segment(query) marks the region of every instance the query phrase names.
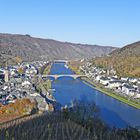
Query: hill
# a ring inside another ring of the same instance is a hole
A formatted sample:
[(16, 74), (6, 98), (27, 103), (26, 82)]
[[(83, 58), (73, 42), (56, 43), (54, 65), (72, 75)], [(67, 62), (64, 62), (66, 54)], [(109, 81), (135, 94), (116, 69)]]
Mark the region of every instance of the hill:
[(111, 55), (114, 56), (112, 55), (117, 56), (140, 56), (140, 41), (138, 42), (136, 42), (123, 47), (124, 48), (122, 48), (112, 51)]
[(95, 65), (105, 68), (113, 67), (116, 71), (118, 75), (123, 76), (136, 77), (140, 77), (140, 41), (138, 42), (136, 42), (123, 47), (123, 48), (118, 49), (112, 52), (109, 56), (101, 58), (98, 58), (94, 60), (95, 64)]
[(99, 115), (99, 111), (100, 109), (92, 102), (87, 104), (85, 101), (85, 103), (79, 100), (80, 101), (76, 101), (76, 105), (72, 106), (74, 107), (70, 109), (66, 109), (52, 113), (36, 114), (21, 118), (1, 124), (0, 127), (0, 139), (3, 140), (57, 140), (139, 140), (140, 136), (140, 132), (137, 129), (128, 127), (123, 129), (124, 128), (118, 129), (120, 128), (112, 128), (110, 127), (106, 124), (101, 119)]
[(26, 61), (39, 60), (44, 60), (63, 59), (72, 59), (91, 58), (96, 56), (100, 56), (108, 54), (117, 48), (105, 46), (92, 45), (82, 44), (77, 44), (66, 42), (62, 42), (50, 39), (44, 39), (31, 37), (30, 35), (26, 35), (10, 34), (0, 34), (0, 56), (1, 60), (10, 56), (18, 56), (22, 58), (22, 59)]

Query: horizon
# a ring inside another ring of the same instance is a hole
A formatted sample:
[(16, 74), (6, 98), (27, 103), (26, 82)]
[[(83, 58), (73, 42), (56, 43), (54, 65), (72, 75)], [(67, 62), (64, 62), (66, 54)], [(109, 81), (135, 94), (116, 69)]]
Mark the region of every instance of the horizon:
[(137, 1), (128, 0), (120, 1), (122, 0), (114, 1), (109, 0), (105, 1), (90, 1), (92, 0), (84, 1), (74, 1), (74, 0), (67, 2), (63, 0), (59, 1), (59, 2), (55, 0), (51, 1), (47, 0), (47, 1), (43, 0), (37, 1), (30, 0), (30, 1), (25, 0), (21, 2), (15, 0), (13, 1), (7, 0), (1, 2), (0, 9), (0, 17), (2, 20), (0, 24), (1, 28), (0, 31), (1, 33), (20, 34), (24, 35), (28, 34), (34, 37), (48, 39), (58, 40), (58, 41), (84, 44), (95, 45), (107, 46), (118, 47), (122, 47), (135, 42), (139, 41), (140, 32), (138, 30), (140, 22), (139, 14), (140, 10), (139, 8), (140, 4), (140, 1), (136, 0)]
[(0, 33), (1, 34), (14, 35), (21, 35), (25, 36), (28, 35), (33, 38), (45, 39), (48, 40), (46, 39), (51, 40), (52, 40), (65, 43), (71, 43), (75, 44), (88, 45), (94, 45), (106, 47), (111, 47), (118, 48), (122, 48), (129, 45), (134, 43), (139, 42), (139, 40), (134, 42), (132, 42), (128, 44), (126, 44), (123, 46), (117, 47), (119, 46), (111, 46), (107, 45), (95, 44), (84, 43), (78, 42), (71, 42), (67, 40), (59, 40), (52, 38), (48, 38), (42, 37), (31, 35), (27, 33), (26, 34), (14, 33)]
[[(46, 39), (51, 40), (52, 40), (65, 43), (71, 43), (75, 44), (88, 45), (94, 45), (106, 47), (112, 47), (119, 48), (119, 47), (111, 46), (96, 44), (92, 44), (77, 42), (72, 42), (63, 40), (59, 40), (51, 38), (40, 37), (31, 35), (27, 33), (27, 34), (11, 33), (0, 33), (0, 34), (9, 35), (16, 35), (27, 36), (28, 35), (33, 38), (45, 39), (48, 40)], [(129, 45), (128, 43), (127, 45)], [(121, 46), (120, 48), (122, 48)]]

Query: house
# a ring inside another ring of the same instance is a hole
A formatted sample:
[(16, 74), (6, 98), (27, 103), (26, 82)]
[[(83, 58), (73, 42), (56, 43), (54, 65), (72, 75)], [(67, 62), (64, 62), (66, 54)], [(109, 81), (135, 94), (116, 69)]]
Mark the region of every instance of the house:
[(15, 71), (10, 71), (10, 75), (14, 76), (16, 73)]
[(108, 85), (109, 81), (110, 80), (106, 77), (101, 77), (100, 79), (100, 83), (105, 86)]
[(17, 72), (17, 67), (10, 67), (8, 68), (9, 70), (10, 75), (15, 75)]
[(126, 82), (127, 80), (128, 82), (128, 77), (121, 77), (121, 80)]
[(12, 77), (10, 80), (10, 81), (14, 86), (17, 85), (21, 85), (22, 81), (22, 78), (18, 77)]
[(135, 96), (134, 99), (140, 99), (140, 89)]
[(6, 98), (6, 102), (9, 104), (10, 103), (14, 103), (16, 101), (17, 97), (14, 95), (9, 94)]
[(24, 69), (26, 74), (37, 74), (38, 72), (37, 68), (33, 65), (31, 64), (25, 64), (27, 65), (22, 65), (22, 66)]
[(138, 79), (136, 78), (130, 78), (127, 80), (131, 83), (137, 83), (138, 81)]
[(25, 81), (21, 83), (22, 87), (24, 87), (28, 88), (32, 85), (31, 84), (29, 81)]
[(134, 96), (137, 92), (133, 86), (127, 85), (123, 85), (122, 88), (122, 92), (127, 95), (130, 96)]
[(46, 102), (42, 102), (38, 104), (39, 113), (41, 113), (49, 110), (49, 106)]
[(113, 81), (109, 81), (109, 82), (107, 87), (111, 89), (116, 88), (118, 88), (124, 83), (120, 80), (115, 80)]
[(110, 76), (110, 81), (118, 81), (120, 80), (116, 77), (112, 76), (111, 78)]
[(0, 80), (4, 80), (4, 72), (1, 68), (0, 71)]
[(140, 85), (140, 77), (137, 82), (138, 85)]
[(33, 97), (40, 96), (40, 94), (36, 92), (33, 93), (29, 95)]
[(38, 108), (40, 113), (47, 111), (49, 107), (44, 98), (39, 95), (38, 94), (35, 98), (35, 99), (37, 103)]
[(97, 75), (95, 78), (96, 81), (99, 82), (102, 76), (101, 75)]

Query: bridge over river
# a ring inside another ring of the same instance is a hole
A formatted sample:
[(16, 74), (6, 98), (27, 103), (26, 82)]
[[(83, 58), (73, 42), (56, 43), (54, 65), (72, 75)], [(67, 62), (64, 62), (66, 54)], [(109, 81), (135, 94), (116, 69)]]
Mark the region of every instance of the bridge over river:
[(67, 60), (54, 60), (54, 63), (67, 63), (69, 61)]
[(54, 74), (50, 75), (42, 75), (42, 78), (53, 77), (55, 80), (61, 77), (71, 77), (75, 79), (79, 78), (80, 77), (88, 77), (86, 75), (82, 75), (72, 74)]

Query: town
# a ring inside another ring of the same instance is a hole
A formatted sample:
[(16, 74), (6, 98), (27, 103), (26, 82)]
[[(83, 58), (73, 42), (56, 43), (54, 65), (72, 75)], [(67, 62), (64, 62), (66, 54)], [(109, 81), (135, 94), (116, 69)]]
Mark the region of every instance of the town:
[[(54, 100), (49, 90), (51, 89), (51, 85), (49, 88), (45, 88), (42, 83), (42, 82), (46, 84), (47, 86), (48, 84), (46, 79), (43, 80), (42, 78), (38, 76), (40, 72), (44, 68), (46, 68), (49, 64), (49, 62), (37, 61), (33, 61), (35, 62), (24, 62), (18, 65), (12, 65), (14, 66), (9, 65), (8, 67), (4, 67), (0, 68), (0, 100), (1, 108), (9, 104), (13, 104), (20, 100), (24, 99), (28, 99), (30, 102), (35, 104), (36, 106), (36, 108), (40, 113), (48, 111), (52, 111), (54, 110), (53, 106), (50, 102), (52, 101), (53, 102)], [(30, 114), (32, 111), (32, 109), (28, 110), (26, 110), (25, 114)]]
[[(0, 70), (0, 104), (5, 105), (7, 105), (11, 103), (15, 103), (18, 100), (24, 99), (24, 98), (28, 99), (32, 102), (36, 102), (37, 104), (37, 109), (41, 112), (51, 111), (55, 110), (53, 104), (55, 100), (52, 94), (53, 89), (51, 89), (49, 78), (42, 77), (41, 74), (48, 74), (51, 65), (49, 61), (46, 62), (42, 61), (36, 61), (32, 62), (22, 62), (21, 64), (15, 65), (10, 65), (7, 67), (1, 67)], [(93, 82), (101, 86), (106, 89), (109, 89), (111, 93), (112, 92), (121, 96), (129, 100), (140, 102), (140, 78), (121, 77), (117, 76), (115, 70), (111, 69), (112, 70), (105, 70), (101, 68), (93, 66), (92, 62), (88, 61), (87, 62), (83, 62), (85, 63), (79, 67), (80, 72)]]
[(112, 69), (105, 70), (102, 68), (97, 67), (92, 64), (92, 62), (87, 62), (79, 68), (81, 72), (85, 74), (90, 80), (97, 84), (98, 84), (106, 89), (108, 89), (114, 93), (119, 94), (121, 96), (125, 97), (129, 100), (133, 100), (137, 102), (140, 102), (140, 78), (122, 77), (116, 75), (116, 71), (112, 68)]

